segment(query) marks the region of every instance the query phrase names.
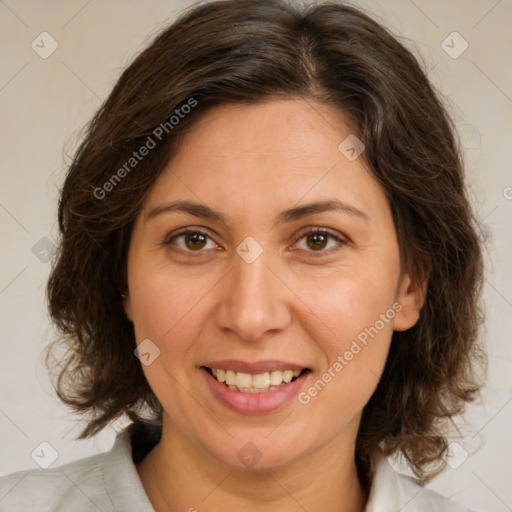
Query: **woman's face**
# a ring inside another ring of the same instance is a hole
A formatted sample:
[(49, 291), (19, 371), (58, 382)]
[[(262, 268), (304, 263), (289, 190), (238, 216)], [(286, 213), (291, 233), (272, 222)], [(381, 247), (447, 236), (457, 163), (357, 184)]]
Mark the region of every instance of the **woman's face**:
[(256, 105), (219, 106), (209, 111), (182, 139), (177, 151), (155, 184), (134, 227), (128, 258), (129, 291), (124, 306), (133, 324), (146, 378), (165, 410), (164, 423), (196, 447), (221, 461), (235, 467), (273, 468), (318, 452), (335, 453), (334, 449), (353, 450), (362, 409), (374, 392), (386, 360), (393, 330), (406, 330), (416, 322), (423, 300), (407, 274), (400, 275), (399, 249), (390, 209), (383, 190), (365, 169), (362, 157), (356, 158), (359, 149), (341, 116), (324, 105), (302, 100), (278, 100)]

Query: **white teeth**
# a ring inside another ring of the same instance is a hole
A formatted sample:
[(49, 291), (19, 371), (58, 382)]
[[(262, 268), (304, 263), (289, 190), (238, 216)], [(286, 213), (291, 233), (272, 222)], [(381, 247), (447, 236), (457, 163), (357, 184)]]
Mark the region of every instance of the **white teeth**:
[(289, 383), (294, 378), (299, 377), (301, 370), (292, 370), (264, 372), (254, 375), (242, 372), (235, 372), (231, 370), (216, 369), (212, 369), (212, 374), (216, 377), (218, 381), (227, 385), (230, 389), (247, 393), (264, 392), (273, 390), (282, 385)]
[(225, 382), (228, 386), (237, 384), (236, 383), (236, 375), (234, 371), (228, 370), (225, 373)]
[(271, 382), (269, 372), (264, 372), (266, 373), (257, 374), (252, 376), (252, 385), (253, 387), (258, 389), (267, 388), (270, 386)]
[(246, 373), (238, 372), (236, 374), (236, 379), (235, 383), (236, 385), (239, 389), (246, 388), (250, 388), (252, 385), (252, 375)]
[(270, 381), (272, 385), (280, 385), (282, 381), (282, 372), (280, 371), (274, 371), (270, 372)]
[(293, 376), (293, 371), (291, 370), (287, 370), (283, 372), (283, 380), (287, 383), (288, 383), (292, 380)]

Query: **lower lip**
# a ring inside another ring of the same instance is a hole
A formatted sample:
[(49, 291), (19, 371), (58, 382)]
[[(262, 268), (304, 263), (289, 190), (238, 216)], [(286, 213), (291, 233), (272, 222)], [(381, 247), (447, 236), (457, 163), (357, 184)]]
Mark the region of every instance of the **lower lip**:
[(205, 368), (200, 368), (215, 397), (224, 405), (233, 411), (245, 414), (259, 414), (272, 412), (280, 408), (295, 397), (298, 393), (304, 381), (307, 379), (310, 372), (305, 372), (293, 381), (277, 389), (271, 391), (255, 393), (246, 393), (232, 390), (224, 384), (220, 382), (208, 372)]

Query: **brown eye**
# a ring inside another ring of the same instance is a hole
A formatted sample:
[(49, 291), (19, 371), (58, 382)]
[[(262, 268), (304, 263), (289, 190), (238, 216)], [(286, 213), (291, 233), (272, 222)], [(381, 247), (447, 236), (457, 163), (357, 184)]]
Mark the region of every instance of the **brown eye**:
[(192, 250), (201, 249), (206, 245), (206, 239), (207, 237), (200, 233), (191, 233), (184, 235), (184, 242), (187, 247)]
[[(176, 246), (183, 251), (201, 253), (206, 251), (202, 249), (217, 248), (217, 246), (209, 236), (208, 234), (197, 229), (188, 228), (171, 235), (163, 244), (167, 246)], [(211, 247), (208, 247), (208, 243), (210, 243)]]
[(311, 229), (299, 235), (299, 241), (296, 245), (300, 249), (310, 253), (315, 252), (320, 254), (318, 255), (329, 254), (336, 250), (336, 246), (340, 247), (346, 244), (344, 240), (332, 233), (323, 229), (318, 228), (314, 229)]
[(306, 236), (306, 238), (308, 247), (313, 250), (319, 250), (324, 249), (327, 244), (328, 240), (328, 236), (322, 233), (314, 233)]

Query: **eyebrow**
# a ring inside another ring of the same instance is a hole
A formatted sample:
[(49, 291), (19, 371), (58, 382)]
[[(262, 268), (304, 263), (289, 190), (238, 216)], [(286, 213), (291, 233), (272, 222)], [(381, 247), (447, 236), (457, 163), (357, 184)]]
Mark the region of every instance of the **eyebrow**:
[[(284, 210), (277, 218), (277, 224), (289, 222), (317, 213), (332, 211), (347, 213), (368, 221), (369, 217), (366, 213), (352, 205), (337, 199), (331, 199), (327, 200), (314, 202)], [(183, 212), (199, 218), (211, 220), (219, 222), (228, 225), (227, 217), (221, 212), (207, 205), (187, 200), (178, 200), (172, 202), (166, 203), (153, 208), (146, 216), (146, 221), (168, 212)]]

